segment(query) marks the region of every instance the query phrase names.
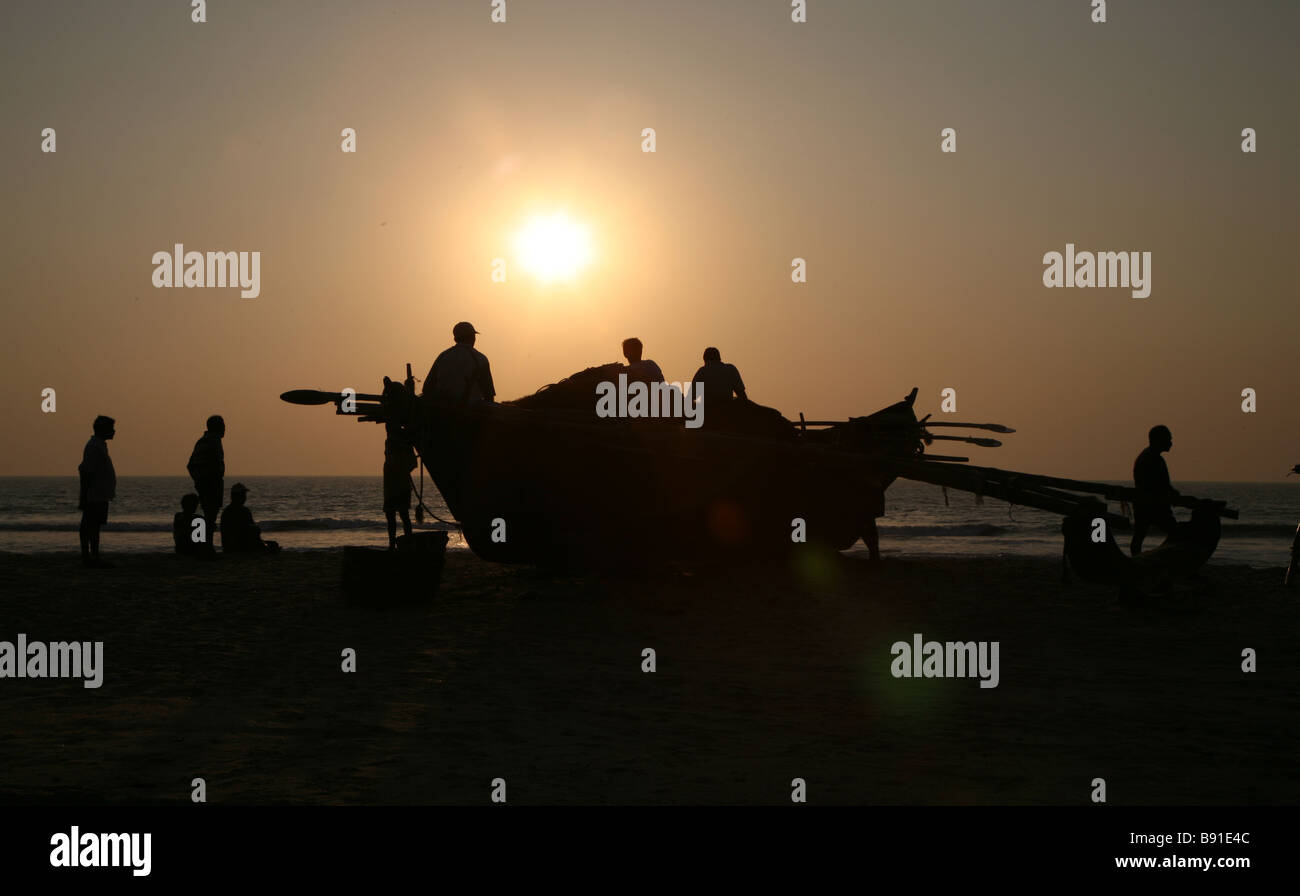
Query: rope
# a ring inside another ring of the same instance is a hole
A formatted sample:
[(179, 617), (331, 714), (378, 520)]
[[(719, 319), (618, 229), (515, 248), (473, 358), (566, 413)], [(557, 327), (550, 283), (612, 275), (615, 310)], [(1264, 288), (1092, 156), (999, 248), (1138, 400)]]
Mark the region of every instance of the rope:
[(444, 520), (431, 510), (423, 501), (424, 466), (422, 457), (420, 460), (420, 482), (417, 490), (414, 480), (407, 474), (413, 488), (416, 492), (417, 500), (416, 506), (417, 522), (423, 524), (423, 514), (427, 514), (439, 522), (449, 526), (460, 528), (460, 524), (454, 521)]

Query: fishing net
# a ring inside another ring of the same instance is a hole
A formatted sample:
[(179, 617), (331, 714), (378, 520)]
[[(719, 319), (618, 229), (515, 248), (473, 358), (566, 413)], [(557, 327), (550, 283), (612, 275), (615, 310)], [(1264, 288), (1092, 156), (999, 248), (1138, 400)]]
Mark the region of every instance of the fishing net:
[[(559, 410), (594, 413), (597, 386), (603, 382), (617, 383), (619, 375), (627, 373), (627, 367), (619, 363), (610, 363), (584, 369), (552, 384), (542, 387), (533, 394), (501, 403), (506, 405), (535, 410)], [(734, 400), (707, 407), (704, 414), (704, 428), (709, 430), (779, 438), (795, 439), (796, 435), (793, 425), (778, 410), (745, 400)], [(683, 420), (674, 420), (675, 425), (683, 425)]]

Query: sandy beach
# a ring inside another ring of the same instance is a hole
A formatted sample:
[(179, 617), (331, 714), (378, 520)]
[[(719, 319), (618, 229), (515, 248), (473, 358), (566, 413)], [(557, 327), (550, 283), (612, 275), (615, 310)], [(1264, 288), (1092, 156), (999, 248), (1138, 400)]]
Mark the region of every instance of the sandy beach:
[[(504, 777), (511, 804), (789, 804), (792, 778), (805, 778), (810, 804), (1087, 804), (1093, 777), (1104, 777), (1111, 804), (1275, 804), (1300, 802), (1294, 767), (1300, 663), (1294, 651), (1296, 593), (1281, 587), (1282, 571), (1210, 566), (1171, 595), (1132, 605), (1100, 586), (1061, 582), (1059, 561), (1026, 558), (888, 559), (880, 569), (848, 556), (744, 570), (671, 570), (631, 577), (558, 575), (532, 568), (488, 564), (465, 552), (451, 552), (438, 599), (421, 605), (385, 608), (348, 602), (339, 588), (341, 553), (321, 551), (195, 563), (168, 554), (115, 557), (115, 570), (83, 570), (72, 555), (0, 555), (0, 640), (103, 640), (104, 685), (90, 690), (79, 680), (0, 679), (0, 803), (168, 803), (189, 801), (191, 779), (205, 778), (209, 803), (487, 804), (491, 780)], [(1000, 684), (981, 689), (976, 679), (892, 678), (890, 644), (919, 634), (938, 640), (998, 640)], [(1242, 673), (1241, 651), (1255, 648), (1260, 671)], [(343, 649), (357, 651), (357, 672), (341, 671)], [(656, 651), (656, 672), (641, 671), (645, 648)]]

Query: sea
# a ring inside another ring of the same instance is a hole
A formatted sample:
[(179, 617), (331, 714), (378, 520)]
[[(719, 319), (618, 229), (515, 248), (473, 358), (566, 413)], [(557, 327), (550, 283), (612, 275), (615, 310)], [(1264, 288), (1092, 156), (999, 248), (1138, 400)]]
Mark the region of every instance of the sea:
[[(880, 521), (882, 554), (891, 555), (1061, 556), (1060, 516), (1030, 508), (923, 484), (900, 479), (886, 493), (886, 514)], [(265, 538), (277, 540), (286, 550), (330, 550), (352, 545), (384, 547), (388, 541), (382, 509), (382, 481), (380, 476), (338, 477), (240, 477), (250, 490), (248, 504)], [(1261, 567), (1286, 566), (1300, 515), (1300, 477), (1273, 483), (1181, 482), (1178, 487), (1186, 494), (1223, 500), (1241, 513), (1238, 521), (1224, 519), (1223, 536), (1213, 562)], [(40, 553), (78, 550), (77, 476), (63, 477), (0, 477), (0, 552)], [(180, 497), (193, 489), (188, 477), (120, 477), (101, 542), (104, 553), (171, 551), (172, 517), (180, 508)], [(425, 480), (424, 504), (431, 512), (417, 530), (448, 529), (450, 550), (466, 550), (465, 542), (450, 522), (453, 518), (433, 484)], [(1157, 531), (1147, 541), (1153, 547), (1162, 538)], [(1189, 511), (1176, 509), (1176, 515), (1185, 520)], [(850, 552), (864, 552), (861, 541)]]

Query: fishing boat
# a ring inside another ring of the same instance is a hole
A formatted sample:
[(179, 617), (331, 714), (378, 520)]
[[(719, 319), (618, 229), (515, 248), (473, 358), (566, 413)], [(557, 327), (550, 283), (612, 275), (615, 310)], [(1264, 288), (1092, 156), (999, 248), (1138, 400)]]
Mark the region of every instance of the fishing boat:
[[(997, 448), (996, 438), (934, 432), (948, 427), (1014, 433), (1001, 424), (941, 422), (915, 416), (916, 388), (903, 399), (872, 414), (835, 421), (788, 420), (777, 411), (741, 399), (707, 409), (704, 426), (693, 430), (674, 418), (599, 417), (593, 412), (597, 386), (627, 369), (615, 363), (585, 370), (523, 398), (499, 403), (465, 403), (416, 393), (408, 364), (405, 382), (385, 378), (382, 392), (371, 395), (296, 389), (282, 394), (283, 401), (307, 405), (334, 405), (338, 414), (397, 427), (413, 445), (473, 552), (485, 560), (553, 565), (687, 561), (721, 561), (770, 556), (818, 547), (840, 552), (874, 531), (888, 487), (898, 478), (909, 478), (1062, 514), (1067, 555), (1082, 577), (1105, 581), (1122, 581), (1133, 575), (1133, 562), (1120, 553), (1111, 531), (1127, 527), (1126, 517), (1106, 511), (1104, 497), (1124, 499), (1124, 488), (969, 466), (969, 458), (926, 453), (938, 441)], [(1143, 561), (1148, 567), (1193, 568), (1204, 562), (1217, 544), (1219, 515), (1236, 515), (1219, 504), (1197, 502), (1199, 525), (1186, 531), (1189, 544)], [(1104, 520), (1105, 538), (1097, 542), (1095, 519)]]

